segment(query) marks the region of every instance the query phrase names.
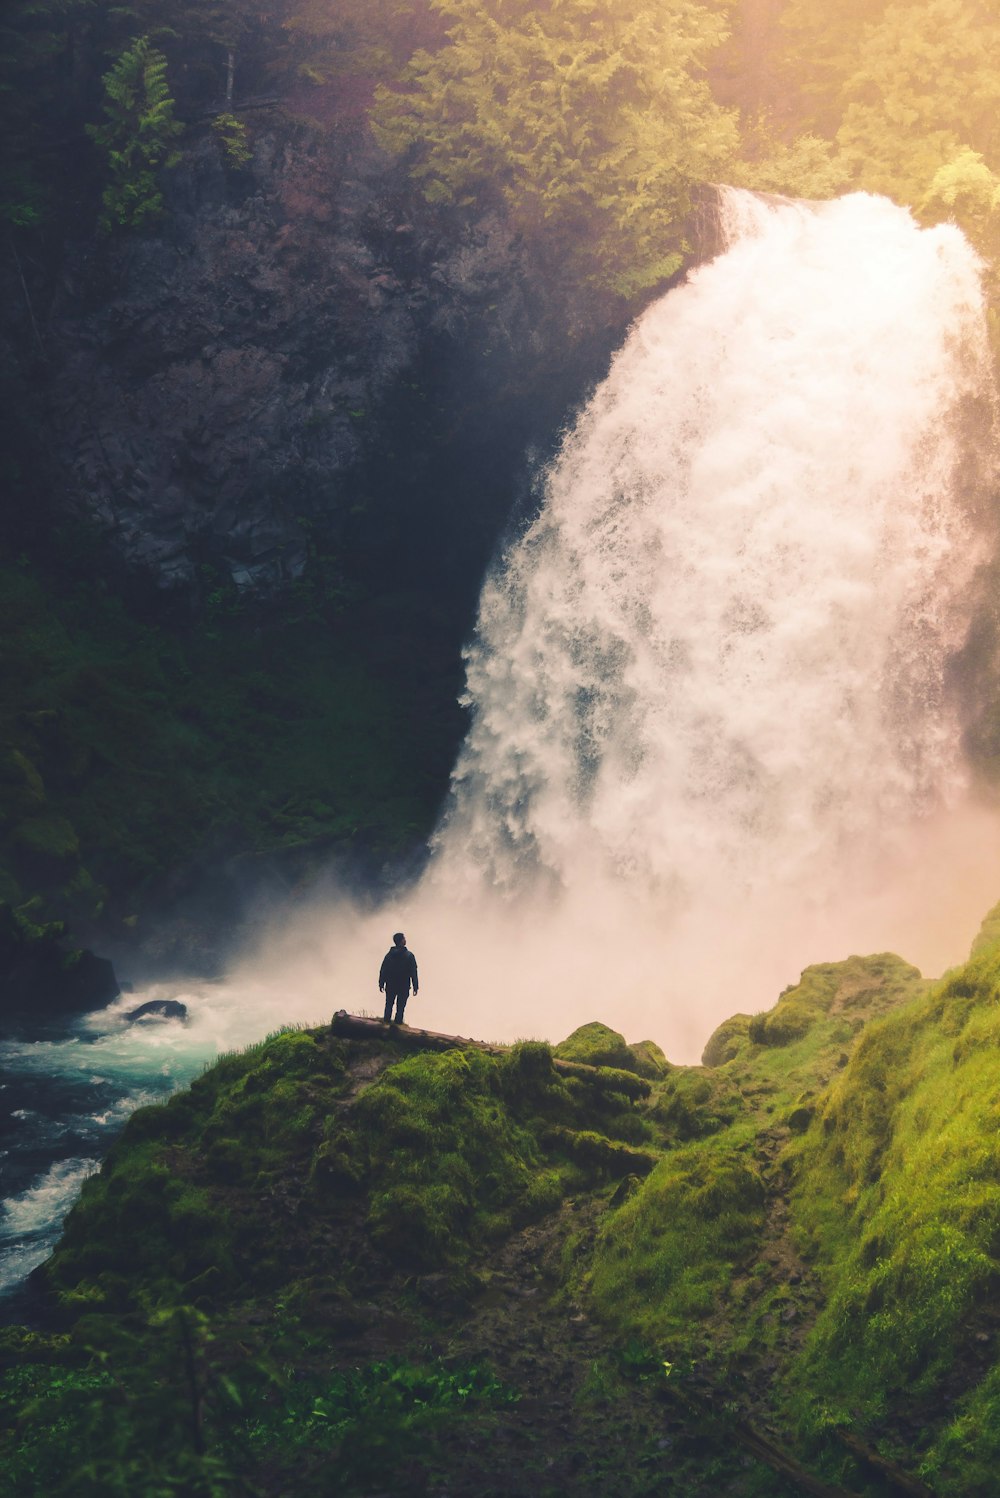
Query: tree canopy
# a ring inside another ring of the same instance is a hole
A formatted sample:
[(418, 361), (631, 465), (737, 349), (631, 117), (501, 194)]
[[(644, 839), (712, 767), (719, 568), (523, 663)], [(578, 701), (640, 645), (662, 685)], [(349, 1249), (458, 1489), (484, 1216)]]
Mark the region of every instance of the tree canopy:
[(799, 125), (825, 134), (846, 185), (886, 194), (929, 214), (953, 216), (980, 238), (991, 215), (984, 213), (983, 183), (1000, 165), (1000, 14), (990, 0), (901, 0), (888, 4), (850, 0), (833, 8), (821, 0), (791, 0), (782, 17), (789, 38), (785, 66), (799, 93)]
[(706, 61), (726, 33), (721, 14), (691, 0), (621, 0), (613, 8), (594, 0), (432, 0), (445, 25), (444, 45), (416, 52), (398, 85), (380, 88), (373, 122), (380, 141), (392, 151), (406, 152), (428, 198), (454, 202), (486, 189), (498, 192), (524, 230), (547, 234), (554, 247), (588, 263), (591, 273), (604, 277), (612, 264), (624, 292), (669, 276), (681, 266), (685, 250), (683, 228), (693, 183), (716, 180), (737, 149), (736, 115), (715, 103), (706, 78)]
[(180, 119), (194, 125), (218, 114), (217, 135), (233, 163), (250, 151), (235, 113), (252, 95), (274, 95), (308, 116), (310, 89), (316, 89), (316, 118), (338, 126), (337, 106), (322, 91), (350, 77), (355, 101), (376, 96), (370, 119), (380, 142), (403, 159), (428, 199), (502, 203), (515, 225), (571, 272), (630, 293), (670, 276), (686, 258), (684, 227), (697, 185), (726, 179), (764, 190), (823, 197), (852, 187), (887, 193), (928, 216), (951, 216), (992, 249), (998, 212), (988, 205), (1000, 168), (1000, 14), (992, 0), (772, 0), (517, 0), (7, 0), (0, 22), (0, 218), (23, 233), (63, 201), (68, 221), (107, 189), (110, 154), (87, 154), (85, 125), (101, 141), (102, 78), (143, 36), (165, 60), (163, 83)]
[(166, 83), (166, 58), (143, 36), (126, 49), (105, 76), (104, 124), (88, 127), (88, 132), (107, 155), (110, 178), (102, 196), (101, 228), (107, 233), (117, 228), (141, 228), (163, 212), (163, 199), (158, 180), (159, 169), (176, 163), (177, 155), (170, 143), (183, 129), (174, 118), (174, 103)]

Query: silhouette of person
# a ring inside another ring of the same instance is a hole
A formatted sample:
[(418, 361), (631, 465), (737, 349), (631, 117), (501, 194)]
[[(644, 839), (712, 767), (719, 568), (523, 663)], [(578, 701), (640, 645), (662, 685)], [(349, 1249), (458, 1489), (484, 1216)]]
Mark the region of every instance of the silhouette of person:
[(388, 1023), (392, 1017), (393, 1003), (397, 1007), (393, 1023), (401, 1025), (412, 982), (414, 996), (418, 991), (418, 976), (415, 956), (407, 949), (405, 935), (400, 931), (393, 935), (393, 946), (387, 953), (381, 965), (379, 976), (379, 990), (385, 992), (385, 1009), (383, 1021)]

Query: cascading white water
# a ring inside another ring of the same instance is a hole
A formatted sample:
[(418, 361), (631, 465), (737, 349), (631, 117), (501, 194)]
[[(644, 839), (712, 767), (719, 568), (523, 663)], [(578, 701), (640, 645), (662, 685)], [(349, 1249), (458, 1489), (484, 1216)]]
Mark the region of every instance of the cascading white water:
[(964, 785), (959, 728), (945, 691), (948, 660), (968, 628), (964, 600), (980, 552), (956, 478), (968, 440), (961, 418), (986, 381), (984, 325), (977, 260), (954, 228), (920, 232), (906, 211), (861, 194), (825, 205), (767, 204), (744, 193), (727, 195), (728, 219), (741, 231), (731, 250), (642, 317), (550, 472), (542, 513), (486, 587), (467, 677), (474, 721), (455, 776), (457, 803), (441, 838), (442, 875), (523, 890), (540, 868), (571, 887), (582, 871), (628, 881), (637, 900), (691, 904), (717, 892), (808, 880), (817, 899), (836, 892), (853, 848), (885, 844), (916, 817), (954, 801)]

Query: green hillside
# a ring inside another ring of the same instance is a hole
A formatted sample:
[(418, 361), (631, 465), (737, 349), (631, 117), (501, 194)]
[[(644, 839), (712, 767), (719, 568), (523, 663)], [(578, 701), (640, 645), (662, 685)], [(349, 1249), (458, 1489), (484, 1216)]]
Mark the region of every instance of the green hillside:
[(43, 1278), (54, 1323), (47, 1333), (6, 1332), (4, 1465), (21, 1493), (227, 1493), (514, 1492), (768, 1494), (801, 1492), (991, 1494), (1000, 1374), (996, 1343), (1000, 1178), (996, 1160), (1000, 958), (988, 922), (971, 962), (933, 985), (891, 954), (811, 967), (767, 1014), (730, 1019), (708, 1043), (705, 1067), (677, 1067), (601, 1025), (586, 1026), (562, 1045), (434, 1051), (320, 1031), (287, 1031), (219, 1063), (165, 1106), (137, 1112), (98, 1176), (87, 1183)]

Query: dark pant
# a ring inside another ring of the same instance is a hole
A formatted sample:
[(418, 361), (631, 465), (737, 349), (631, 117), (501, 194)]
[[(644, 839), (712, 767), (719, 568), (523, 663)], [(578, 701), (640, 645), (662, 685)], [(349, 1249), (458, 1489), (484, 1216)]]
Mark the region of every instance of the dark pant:
[(393, 1004), (397, 1005), (395, 1018), (397, 1023), (402, 1023), (406, 1004), (409, 994), (409, 984), (406, 989), (394, 990), (387, 987), (385, 993), (385, 1004), (384, 1021), (389, 1022), (392, 1016)]

